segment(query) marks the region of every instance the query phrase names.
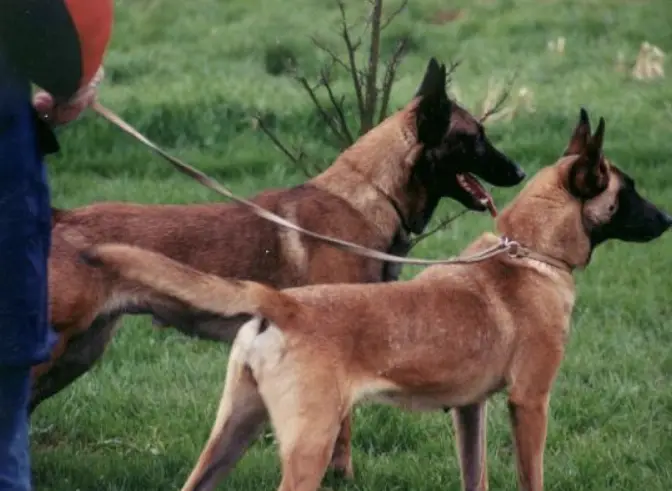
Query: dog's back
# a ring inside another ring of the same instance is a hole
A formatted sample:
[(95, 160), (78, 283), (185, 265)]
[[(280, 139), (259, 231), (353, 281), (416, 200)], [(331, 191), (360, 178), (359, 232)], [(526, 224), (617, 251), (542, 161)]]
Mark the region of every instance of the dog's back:
[[(114, 202), (97, 204), (60, 212), (53, 228), (53, 242), (50, 263), (50, 284), (52, 308), (52, 323), (57, 327), (77, 323), (77, 311), (88, 318), (90, 309), (100, 309), (90, 303), (89, 293), (97, 288), (98, 280), (94, 270), (73, 260), (72, 247), (63, 234), (74, 229), (92, 243), (118, 242), (158, 251), (175, 260), (211, 274), (261, 282), (280, 288), (320, 282), (370, 282), (381, 281), (382, 264), (328, 246), (277, 226), (257, 216), (243, 206), (227, 204), (178, 205), (146, 205)], [(305, 185), (286, 191), (267, 191), (254, 198), (257, 204), (312, 230), (321, 231), (359, 243), (376, 244), (383, 250), (389, 246), (376, 237), (376, 231), (361, 215), (343, 200), (317, 188)], [(72, 296), (79, 296), (86, 305), (78, 305)], [(327, 224), (323, 219), (324, 215), (330, 217)]]
[[(62, 231), (74, 228), (93, 243), (119, 242), (162, 252), (167, 256), (200, 270), (221, 276), (265, 282), (279, 288), (309, 283), (315, 280), (367, 282), (379, 280), (382, 265), (373, 263), (366, 273), (359, 263), (367, 260), (343, 252), (281, 228), (259, 217), (243, 206), (228, 204), (171, 205), (148, 205), (110, 202), (92, 205), (66, 211), (60, 211), (54, 223), (52, 262), (54, 294), (66, 287), (70, 279), (59, 275), (61, 263), (70, 259), (62, 251), (68, 248), (61, 235)], [(359, 243), (375, 244), (382, 249), (389, 247), (384, 238), (377, 239), (375, 229), (343, 199), (311, 186), (303, 185), (292, 189), (267, 191), (253, 198), (257, 204), (304, 227)], [(325, 263), (319, 254), (329, 254), (331, 261)], [(329, 215), (328, 224), (322, 219)], [(61, 319), (55, 318), (57, 325)]]

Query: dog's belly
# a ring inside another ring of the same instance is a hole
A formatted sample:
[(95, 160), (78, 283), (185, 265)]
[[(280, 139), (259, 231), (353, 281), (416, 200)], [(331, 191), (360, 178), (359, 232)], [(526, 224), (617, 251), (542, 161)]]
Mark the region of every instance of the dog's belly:
[(377, 394), (369, 397), (371, 401), (376, 403), (394, 406), (403, 409), (411, 411), (434, 411), (450, 407), (460, 406), (469, 403), (454, 397), (446, 397), (445, 394), (412, 394), (401, 392), (394, 392), (390, 391)]
[(413, 390), (397, 386), (392, 381), (386, 380), (378, 380), (365, 384), (357, 391), (356, 400), (381, 404), (390, 405), (412, 411), (432, 411), (464, 406), (485, 400), (493, 394), (503, 389), (505, 384), (502, 378), (494, 374), (485, 374), (472, 380), (466, 381), (458, 386), (433, 387), (422, 390), (417, 389)]
[(161, 327), (173, 327), (185, 335), (203, 340), (223, 342), (228, 344), (232, 342), (241, 326), (252, 317), (248, 315), (240, 315), (229, 318), (223, 318), (218, 316), (205, 314), (196, 314), (186, 311), (182, 311), (157, 309), (149, 312), (153, 318), (153, 323)]

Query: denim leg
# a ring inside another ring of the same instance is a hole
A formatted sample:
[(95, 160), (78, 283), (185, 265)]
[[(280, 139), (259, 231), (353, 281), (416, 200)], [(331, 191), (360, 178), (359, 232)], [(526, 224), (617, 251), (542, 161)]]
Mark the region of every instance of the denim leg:
[(30, 366), (47, 360), (54, 341), (53, 332), (48, 323), (48, 258), (50, 242), (50, 215), (49, 192), (46, 171), (38, 145), (35, 123), (29, 92), (3, 74), (0, 63), (0, 491), (30, 491), (30, 478), (28, 405), (30, 390)]
[(0, 76), (0, 327), (0, 366), (24, 366), (47, 361), (53, 341), (53, 332), (48, 324), (48, 261), (51, 227), (50, 196), (45, 166), (37, 143), (31, 101), (12, 85), (4, 86)]
[(30, 470), (28, 405), (30, 390), (30, 367), (0, 367), (0, 491), (31, 491), (31, 475)]

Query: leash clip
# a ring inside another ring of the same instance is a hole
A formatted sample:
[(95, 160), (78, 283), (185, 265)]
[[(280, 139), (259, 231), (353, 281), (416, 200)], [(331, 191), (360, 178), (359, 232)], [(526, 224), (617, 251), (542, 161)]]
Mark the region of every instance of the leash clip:
[(510, 257), (519, 258), (524, 257), (527, 255), (524, 250), (520, 243), (514, 240), (512, 240), (507, 237), (503, 236), (501, 239), (502, 246), (506, 249)]

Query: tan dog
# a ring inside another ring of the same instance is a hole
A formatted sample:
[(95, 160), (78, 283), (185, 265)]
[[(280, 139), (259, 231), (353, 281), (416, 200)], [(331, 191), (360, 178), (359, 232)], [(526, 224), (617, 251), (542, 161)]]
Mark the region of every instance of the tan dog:
[[(152, 205), (104, 203), (67, 211), (55, 211), (49, 281), (52, 323), (61, 337), (50, 361), (36, 368), (31, 410), (87, 371), (103, 353), (121, 315), (150, 313), (163, 325), (172, 325), (189, 336), (230, 342), (246, 317), (231, 320), (195, 311), (178, 302), (158, 302), (138, 294), (120, 295), (105, 288), (98, 272), (77, 261), (77, 250), (62, 235), (73, 228), (92, 243), (122, 242), (153, 250), (205, 272), (219, 276), (258, 281), (279, 288), (318, 283), (366, 283), (395, 280), (399, 267), (356, 256), (279, 227), (257, 216), (244, 206), (225, 204), (189, 205)], [(442, 197), (452, 197), (472, 210), (485, 210), (490, 199), (471, 172), (496, 186), (513, 186), (525, 177), (517, 165), (493, 147), (473, 116), (446, 96), (445, 67), (431, 59), (415, 100), (355, 142), (323, 174), (293, 189), (266, 191), (253, 200), (259, 205), (307, 229), (381, 251), (405, 254), (408, 234), (422, 232)], [(346, 419), (343, 435), (333, 459), (335, 468), (351, 476), (349, 423)]]
[[(256, 316), (241, 329), (233, 344), (223, 394), (211, 436), (183, 490), (210, 490), (233, 467), (269, 417), (278, 441), (283, 473), (280, 491), (316, 491), (328, 463), (342, 421), (355, 403), (366, 398), (411, 409), (437, 410), (454, 408), (463, 483), (466, 490), (487, 489), (484, 448), (486, 400), (494, 393), (508, 387), (510, 416), (515, 438), (520, 488), (531, 491), (543, 490), (543, 459), (550, 392), (564, 353), (575, 296), (572, 270), (586, 267), (596, 246), (608, 239), (647, 243), (664, 233), (672, 223), (672, 218), (636, 193), (632, 179), (610, 163), (602, 154), (604, 119), (591, 138), (587, 114), (583, 111), (565, 155), (555, 164), (539, 171), (496, 221), (497, 232), (521, 245), (518, 255), (504, 253), (478, 263), (430, 267), (410, 281), (373, 285), (316, 285), (280, 291), (257, 283), (223, 279), (202, 273), (153, 252), (121, 245), (99, 245), (84, 253), (86, 260), (102, 269), (117, 288), (148, 288), (156, 297), (182, 301), (200, 311), (224, 317), (244, 313)], [(487, 232), (465, 249), (468, 255), (496, 246), (500, 238)]]

